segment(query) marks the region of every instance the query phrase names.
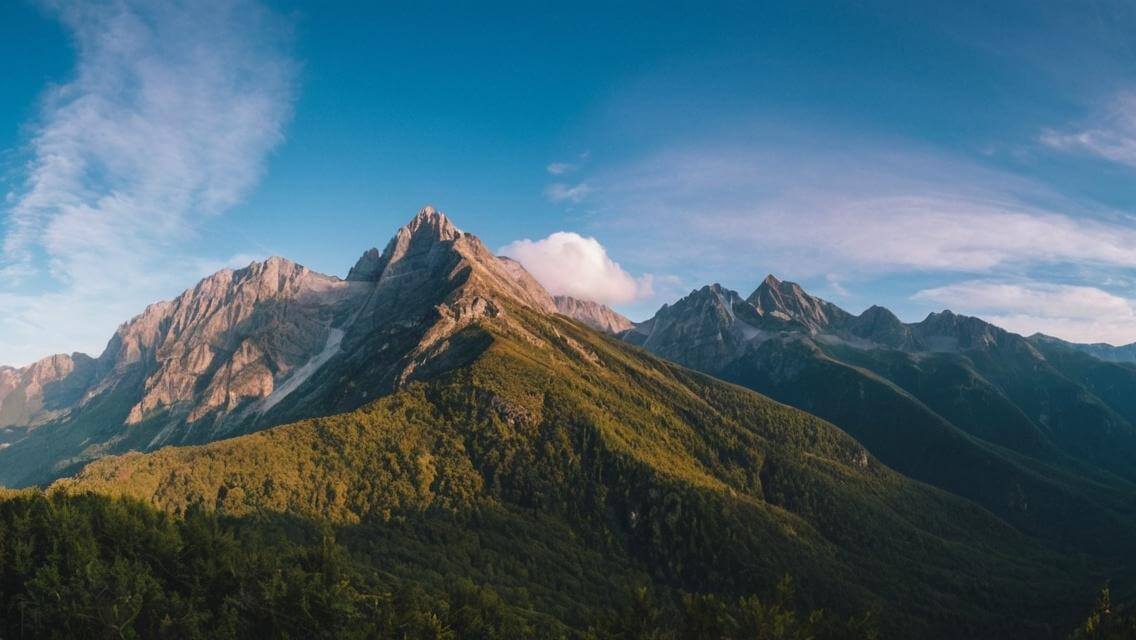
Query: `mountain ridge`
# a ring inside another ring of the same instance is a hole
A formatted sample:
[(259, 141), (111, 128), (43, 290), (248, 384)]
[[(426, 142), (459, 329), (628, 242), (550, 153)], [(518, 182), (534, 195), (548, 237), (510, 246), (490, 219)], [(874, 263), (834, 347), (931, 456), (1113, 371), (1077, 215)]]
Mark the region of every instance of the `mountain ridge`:
[[(858, 439), (887, 464), (908, 475), (975, 501), (1018, 527), (1061, 544), (1091, 551), (1099, 534), (1125, 547), (1135, 522), (1131, 500), (1136, 475), (1126, 460), (1136, 452), (1136, 409), (1124, 390), (1136, 390), (1136, 371), (1064, 355), (980, 320), (946, 311), (930, 313), (922, 322), (904, 323), (883, 307), (874, 306), (855, 316), (770, 275), (745, 302), (736, 293), (716, 285), (700, 288), (622, 334), (621, 338), (661, 356), (749, 388), (829, 420)], [(1063, 515), (1075, 512), (1098, 533), (1090, 535), (1064, 524)]]
[[(0, 453), (0, 484), (43, 482), (109, 452), (153, 448), (166, 444), (192, 444), (260, 429), (335, 407), (344, 410), (363, 404), (372, 391), (357, 388), (392, 389), (416, 376), (425, 362), (440, 357), (449, 346), (448, 336), (483, 315), (501, 312), (497, 299), (504, 296), (547, 313), (555, 312), (555, 302), (526, 272), (504, 264), (473, 235), (459, 231), (444, 214), (427, 205), (393, 236), (382, 253), (366, 250), (346, 279), (316, 273), (284, 258), (273, 257), (241, 269), (225, 269), (207, 277), (172, 300), (153, 304), (119, 328), (91, 367), (95, 372), (80, 385), (80, 397), (18, 430), (9, 425), (7, 445)], [(13, 412), (18, 395), (9, 391), (0, 398), (0, 415)], [(17, 377), (9, 372), (0, 383)]]
[[(471, 578), (511, 588), (508, 601), (585, 635), (603, 607), (597, 589), (646, 583), (676, 602), (757, 602), (790, 575), (803, 587), (801, 606), (851, 616), (878, 609), (886, 635), (1037, 637), (1071, 625), (1114, 554), (1129, 553), (1131, 527), (1114, 486), (1102, 484), (1091, 505), (1052, 497), (1067, 489), (1026, 456), (981, 443), (931, 410), (928, 397), (869, 369), (881, 363), (836, 362), (832, 349), (853, 349), (854, 329), (888, 336), (889, 316), (876, 310), (859, 322), (815, 301), (796, 285), (770, 281), (759, 308), (719, 285), (706, 286), (631, 329), (649, 346), (694, 344), (687, 352), (723, 364), (723, 379), (753, 383), (728, 355), (766, 350), (762, 374), (795, 390), (824, 363), (818, 378), (844, 402), (850, 398), (903, 398), (902, 414), (864, 412), (862, 423), (833, 425), (822, 401), (809, 413), (630, 346), (559, 312), (556, 300), (517, 263), (497, 256), (434, 209), (422, 209), (381, 251), (365, 250), (346, 280), (315, 274), (280, 258), (217, 274), (122, 326), (95, 365), (95, 394), (61, 418), (48, 420), (0, 451), (0, 479), (17, 484), (51, 484), (46, 496), (62, 503), (95, 495), (143, 502), (177, 519), (204, 512), (247, 523), (255, 537), (275, 528), (315, 527), (324, 541), (341, 534), (361, 573), (438, 582)], [(943, 491), (889, 468), (886, 436), (913, 414), (943, 435), (911, 453), (902, 472), (942, 474), (934, 445), (952, 446), (980, 494)], [(1038, 522), (1075, 519), (1102, 549), (1071, 558)], [(487, 568), (447, 560), (452, 540), (509, 540)], [(827, 341), (835, 325), (848, 337)], [(560, 548), (583, 566), (560, 560)]]

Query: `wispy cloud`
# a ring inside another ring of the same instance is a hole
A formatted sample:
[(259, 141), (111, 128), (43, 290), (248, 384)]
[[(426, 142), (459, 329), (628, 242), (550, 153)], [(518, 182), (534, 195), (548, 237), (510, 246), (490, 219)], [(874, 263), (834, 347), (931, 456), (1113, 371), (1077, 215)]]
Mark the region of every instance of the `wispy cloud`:
[(499, 253), (517, 260), (552, 294), (569, 296), (609, 304), (627, 303), (652, 296), (654, 279), (649, 273), (636, 279), (609, 257), (605, 248), (596, 238), (560, 231), (538, 240), (523, 239), (511, 243), (502, 248)]
[(1112, 162), (1136, 168), (1136, 94), (1123, 94), (1116, 97), (1088, 123), (1062, 130), (1052, 129), (1043, 132), (1040, 139), (1043, 144), (1062, 151), (1086, 154), (1099, 157)]
[(968, 314), (978, 315), (1006, 329), (1027, 335), (1040, 332), (1071, 340), (1125, 344), (1136, 341), (1136, 301), (1094, 287), (1033, 282), (1015, 283), (976, 281), (966, 281), (922, 290), (912, 296), (918, 300), (931, 301)]
[[(206, 0), (194, 3), (126, 0), (118, 2), (53, 1), (49, 8), (70, 31), (78, 54), (70, 81), (47, 90), (40, 115), (31, 126), (25, 183), (9, 196), (4, 220), (2, 305), (0, 360), (27, 359), (43, 349), (97, 349), (118, 322), (141, 309), (156, 294), (169, 294), (169, 287), (192, 284), (184, 266), (201, 260), (185, 252), (202, 221), (222, 213), (246, 196), (261, 176), (267, 154), (282, 141), (294, 91), (295, 64), (286, 53), (287, 25), (252, 0)], [(18, 283), (32, 280), (51, 294), (27, 293)]]
[(573, 172), (577, 169), (577, 165), (569, 163), (557, 162), (547, 164), (546, 171), (551, 175), (561, 175)]
[[(837, 296), (845, 296), (844, 283), (859, 282), (852, 304), (893, 303), (912, 308), (910, 297), (924, 281), (980, 280), (1002, 282), (1027, 279), (1103, 287), (1104, 277), (1116, 282), (1130, 281), (1136, 269), (1136, 218), (1091, 202), (1072, 200), (1033, 180), (977, 164), (970, 159), (855, 140), (781, 142), (792, 154), (722, 145), (667, 151), (590, 177), (595, 190), (588, 199), (597, 229), (616, 237), (634, 237), (634, 242), (614, 245), (622, 258), (647, 270), (677, 273), (750, 286), (766, 271), (826, 284)], [(1076, 316), (1073, 304), (1054, 306), (1058, 316), (990, 308), (984, 312), (1018, 331), (1049, 330), (1067, 339), (1136, 339), (1134, 319), (1115, 307), (1105, 321)], [(868, 282), (882, 282), (892, 300), (865, 291)], [(1060, 290), (1059, 295), (1076, 302), (1075, 290)], [(1130, 292), (1131, 285), (1116, 284), (1112, 290)]]
[(579, 203), (585, 199), (592, 191), (591, 187), (586, 183), (580, 183), (575, 185), (571, 185), (563, 183), (554, 183), (547, 186), (545, 190), (546, 197), (553, 202), (564, 202)]
[[(741, 262), (783, 269), (801, 276), (820, 276), (827, 273), (886, 272), (907, 269), (962, 272), (987, 271), (1070, 261), (1136, 268), (1136, 229), (1131, 219), (1111, 212), (1089, 212), (1030, 182), (958, 162), (948, 162), (915, 154), (862, 151), (854, 156), (812, 155), (802, 149), (793, 162), (773, 155), (725, 150), (667, 154), (597, 179), (603, 196), (594, 205), (610, 212), (605, 223), (635, 230), (658, 258), (680, 264), (695, 260), (736, 265)], [(1077, 209), (1083, 215), (1071, 216), (1069, 209)]]

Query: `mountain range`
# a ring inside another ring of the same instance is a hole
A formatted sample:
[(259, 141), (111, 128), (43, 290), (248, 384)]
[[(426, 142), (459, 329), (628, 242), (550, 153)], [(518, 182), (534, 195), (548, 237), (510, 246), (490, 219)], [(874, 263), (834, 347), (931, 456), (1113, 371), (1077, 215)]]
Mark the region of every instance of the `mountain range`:
[[(703, 287), (637, 325), (594, 302), (552, 296), (517, 262), (496, 256), (477, 238), (427, 206), (384, 246), (365, 251), (344, 279), (318, 274), (279, 257), (219, 272), (169, 302), (157, 303), (119, 328), (99, 357), (56, 355), (22, 369), (0, 369), (0, 425), (7, 431), (0, 455), (0, 483), (13, 487), (40, 485), (56, 501), (106, 495), (194, 523), (202, 511), (218, 514), (254, 540), (276, 532), (326, 554), (345, 553), (357, 569), (345, 583), (360, 593), (389, 592), (408, 582), (440, 594), (460, 580), (491, 588), (532, 637), (606, 635), (600, 620), (637, 618), (618, 611), (620, 589), (642, 596), (712, 638), (756, 615), (788, 575), (798, 586), (791, 607), (832, 613), (841, 621), (810, 634), (849, 638), (867, 613), (886, 637), (1052, 637), (1082, 618), (1106, 577), (1127, 585), (1136, 537), (1136, 473), (1127, 463), (1136, 451), (1136, 369), (1051, 340), (1016, 336), (979, 320), (944, 312), (907, 325), (879, 306), (855, 315), (770, 276), (746, 299), (717, 285)], [(6, 565), (0, 552), (0, 585), (39, 585), (19, 575), (34, 563)], [(44, 616), (61, 615), (50, 601), (27, 598)], [(91, 544), (128, 544), (114, 535), (93, 535)], [(448, 609), (451, 628), (469, 621)]]
[(769, 276), (746, 298), (715, 284), (700, 288), (622, 334), (622, 338), (653, 353), (754, 390), (828, 420), (855, 437), (886, 464), (907, 475), (972, 500), (1017, 527), (1066, 548), (1129, 557), (1136, 478), (1136, 407), (1131, 400), (1136, 389), (1136, 366), (1098, 359), (1076, 345), (1037, 336), (1027, 339), (975, 318), (944, 311), (909, 325), (887, 310), (875, 305), (857, 316), (805, 292), (799, 285)]

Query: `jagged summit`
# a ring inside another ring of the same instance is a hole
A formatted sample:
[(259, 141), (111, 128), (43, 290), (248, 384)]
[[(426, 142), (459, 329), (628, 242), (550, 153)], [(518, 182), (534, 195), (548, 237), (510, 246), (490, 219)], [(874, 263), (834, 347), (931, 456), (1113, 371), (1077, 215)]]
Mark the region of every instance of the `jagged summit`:
[[(1007, 342), (1007, 332), (978, 318), (956, 314), (948, 310), (929, 314), (922, 322), (906, 324), (887, 308), (875, 305), (856, 315), (807, 292), (797, 283), (780, 279), (771, 274), (766, 276), (749, 297), (743, 301), (733, 292), (716, 283), (703, 286), (670, 305), (665, 305), (651, 318), (637, 324), (624, 338), (662, 355), (705, 370), (716, 371), (760, 342), (779, 336), (791, 340), (807, 337), (832, 343), (842, 343), (862, 348), (885, 348), (914, 352), (938, 352), (994, 348), (1008, 343), (1025, 352), (1033, 352), (1021, 337)], [(705, 349), (706, 344), (714, 344), (714, 349)], [(699, 354), (691, 355), (692, 345)]]
[(793, 282), (781, 281), (770, 273), (747, 299), (748, 303), (757, 309), (760, 314), (786, 320), (794, 320), (802, 323), (812, 331), (820, 331), (835, 323), (845, 321), (850, 315), (835, 305), (806, 293), (801, 286)]
[(443, 212), (437, 211), (432, 205), (426, 205), (404, 226), (410, 233), (416, 235), (422, 232), (430, 233), (436, 240), (453, 240), (461, 235), (462, 231), (455, 226)]
[(405, 258), (416, 256), (426, 253), (435, 245), (439, 243), (452, 242), (463, 236), (463, 232), (454, 225), (445, 214), (428, 205), (420, 210), (413, 218), (400, 228), (381, 253), (375, 247), (366, 251), (348, 273), (347, 280), (358, 281), (379, 281), (388, 266)]

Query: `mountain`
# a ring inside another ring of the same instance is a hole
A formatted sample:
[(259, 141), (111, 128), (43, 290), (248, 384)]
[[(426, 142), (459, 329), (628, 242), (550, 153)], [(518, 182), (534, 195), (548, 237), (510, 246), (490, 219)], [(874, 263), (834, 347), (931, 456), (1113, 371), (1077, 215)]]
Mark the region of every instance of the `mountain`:
[(67, 407), (75, 403), (90, 384), (96, 369), (94, 360), (83, 354), (78, 353), (70, 355), (55, 355), (40, 360), (24, 368), (0, 367), (0, 429), (11, 429), (13, 433), (19, 433), (57, 417)]
[(696, 291), (621, 335), (626, 340), (661, 356), (742, 385), (834, 422), (896, 470), (976, 502), (1020, 529), (1060, 547), (1116, 558), (1132, 552), (1136, 471), (1130, 462), (1136, 454), (1136, 410), (1124, 392), (1136, 389), (1136, 370), (1115, 366), (1106, 375), (1071, 357), (1059, 359), (1025, 339), (980, 320), (945, 311), (908, 325), (880, 306), (855, 316), (770, 275), (747, 299), (714, 284)]
[(275, 257), (239, 270), (221, 270), (173, 300), (155, 304), (118, 329), (99, 358), (56, 356), (6, 377), (30, 380), (5, 395), (0, 411), (15, 417), (8, 426), (23, 433), (0, 452), (0, 484), (15, 486), (39, 483), (67, 474), (91, 460), (109, 453), (211, 441), (330, 411), (350, 410), (420, 374), (425, 355), (447, 352), (449, 334), (495, 308), (485, 300), (464, 292), (482, 283), (513, 292), (516, 298), (549, 313), (556, 308), (549, 295), (526, 273), (517, 274), (433, 208), (426, 207), (401, 229), (381, 253), (375, 248), (364, 253), (345, 280), (316, 273), (285, 259)]
[(1136, 343), (1118, 346), (1102, 343), (1077, 343), (1069, 342), (1043, 334), (1038, 333), (1027, 338), (1036, 345), (1054, 344), (1075, 349), (1083, 352), (1102, 360), (1119, 363), (1136, 364)]
[[(826, 609), (799, 619), (836, 621), (809, 636), (860, 637), (867, 611), (886, 637), (1050, 637), (1083, 615), (1104, 567), (1096, 558), (1062, 556), (970, 501), (910, 479), (887, 467), (854, 438), (820, 418), (649, 354), (559, 314), (555, 302), (518, 264), (494, 257), (475, 236), (458, 231), (442, 214), (426, 208), (381, 251), (367, 251), (344, 280), (309, 274), (279, 260), (209, 279), (172, 302), (156, 305), (120, 330), (99, 362), (126, 364), (96, 370), (91, 395), (0, 453), (0, 469), (39, 455), (59, 479), (42, 498), (23, 492), (1, 501), (0, 580), (27, 624), (62, 620), (164, 633), (188, 624), (236, 636), (248, 621), (302, 635), (365, 635), (365, 629), (456, 629), (486, 637), (641, 637), (754, 635), (774, 618), (789, 629), (792, 610)], [(758, 308), (719, 288), (705, 288), (696, 309), (706, 317), (683, 323), (682, 301), (660, 331), (699, 336), (710, 349), (734, 343), (708, 332), (714, 317), (747, 324), (740, 338), (813, 331), (783, 309)], [(210, 389), (217, 374), (242, 383), (220, 403)], [(293, 331), (308, 357), (287, 357), (288, 339), (273, 340), (275, 331)], [(50, 445), (74, 443), (74, 461), (52, 461)], [(192, 353), (215, 353), (216, 366), (196, 366)], [(440, 610), (422, 604), (423, 592), (446, 603)], [(791, 599), (781, 587), (788, 575), (798, 587)]]
[(633, 324), (630, 320), (606, 306), (592, 301), (582, 300), (567, 296), (555, 296), (554, 301), (557, 311), (563, 315), (579, 321), (600, 332), (611, 334), (617, 334), (631, 328)]
[[(1087, 592), (1078, 570), (971, 503), (909, 480), (879, 464), (859, 443), (820, 419), (650, 356), (498, 290), (477, 287), (468, 291), (496, 307), (448, 338), (467, 347), (466, 356), (356, 410), (195, 447), (178, 447), (102, 459), (54, 487), (70, 495), (91, 492), (142, 499), (175, 514), (203, 505), (239, 519), (275, 514), (330, 520), (347, 537), (384, 540), (389, 550), (374, 557), (379, 571), (411, 576), (433, 570), (432, 558), (453, 535), (440, 533), (438, 520), (459, 522), (487, 541), (514, 532), (487, 552), (526, 558), (524, 587), (539, 612), (554, 598), (566, 600), (563, 623), (582, 631), (600, 604), (596, 582), (644, 576), (659, 588), (730, 596), (770, 592), (783, 575), (792, 574), (810, 603), (847, 615), (874, 608), (888, 611), (888, 633), (956, 637), (961, 634), (1034, 635), (1048, 621), (1060, 622), (1072, 609), (1068, 590)], [(534, 539), (573, 559), (565, 565), (548, 565)], [(506, 573), (493, 579), (503, 585), (516, 578)]]

